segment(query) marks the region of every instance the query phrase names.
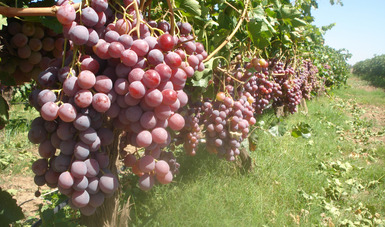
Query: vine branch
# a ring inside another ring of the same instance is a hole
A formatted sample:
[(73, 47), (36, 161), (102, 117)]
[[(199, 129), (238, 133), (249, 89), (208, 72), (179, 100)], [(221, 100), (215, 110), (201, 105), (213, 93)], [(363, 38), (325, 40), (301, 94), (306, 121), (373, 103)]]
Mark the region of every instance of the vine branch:
[(239, 21), (236, 27), (233, 31), (220, 46), (219, 46), (202, 62), (206, 62), (208, 61), (218, 52), (231, 40), (236, 33), (240, 27), (242, 23), (245, 18), (249, 3), (249, 0), (246, 0), (245, 5), (245, 7), (243, 11)]
[[(58, 10), (60, 6), (44, 7), (40, 7), (22, 8), (18, 8), (10, 7), (0, 6), (0, 14), (6, 17), (13, 17), (17, 16), (21, 17), (26, 16), (55, 16), (57, 11)], [(81, 4), (82, 3), (77, 3), (73, 5), (75, 9), (76, 10), (80, 8)]]

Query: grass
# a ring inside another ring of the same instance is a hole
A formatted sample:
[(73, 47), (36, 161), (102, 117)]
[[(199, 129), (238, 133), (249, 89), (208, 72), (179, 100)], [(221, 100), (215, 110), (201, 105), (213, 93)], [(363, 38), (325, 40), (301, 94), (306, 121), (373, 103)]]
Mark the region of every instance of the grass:
[(18, 105), (11, 105), (10, 110), (10, 119), (5, 128), (0, 131), (0, 173), (3, 174), (32, 174), (31, 170), (26, 172), (26, 168), (30, 168), (31, 163), (32, 159), (36, 159), (37, 152), (32, 151), (37, 149), (37, 146), (32, 144), (28, 141), (28, 133), (32, 120), (38, 116), (37, 112), (30, 109), (24, 109), (24, 105), (20, 104)]
[[(267, 131), (279, 121), (271, 114), (264, 115), (261, 119), (265, 124), (261, 131), (256, 129), (257, 147), (251, 154), (254, 164), (253, 170), (243, 175), (237, 166), (206, 153), (202, 147), (196, 157), (180, 157), (181, 171), (172, 184), (164, 186), (158, 186), (148, 192), (142, 192), (132, 188), (127, 191), (133, 204), (131, 208), (132, 226), (250, 226), (325, 225), (372, 224), (384, 222), (385, 210), (384, 180), (382, 177), (385, 173), (383, 166), (385, 158), (385, 149), (383, 145), (369, 146), (358, 141), (361, 137), (354, 134), (357, 123), (352, 114), (355, 110), (346, 100), (357, 96), (357, 102), (373, 103), (384, 106), (383, 93), (377, 91), (369, 92), (357, 91), (361, 88), (352, 87), (335, 92), (336, 98), (321, 97), (308, 103), (308, 115), (300, 113), (285, 118), (280, 124), (286, 131), (285, 135), (275, 137)], [(310, 139), (292, 137), (290, 131), (301, 122), (307, 123), (311, 129)], [(358, 139), (352, 140), (355, 135)]]

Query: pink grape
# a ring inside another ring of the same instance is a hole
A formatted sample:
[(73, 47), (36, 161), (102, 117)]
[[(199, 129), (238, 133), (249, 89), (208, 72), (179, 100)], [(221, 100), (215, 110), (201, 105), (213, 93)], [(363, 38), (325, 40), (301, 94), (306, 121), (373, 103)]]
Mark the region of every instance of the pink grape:
[(149, 190), (153, 187), (154, 183), (154, 177), (152, 175), (148, 174), (146, 174), (142, 175), (139, 179), (138, 184), (139, 182), (139, 186), (143, 191), (147, 191)]
[(66, 189), (67, 189), (71, 188), (74, 183), (74, 179), (70, 172), (66, 171), (67, 172), (62, 172), (59, 177), (58, 181), (58, 185), (63, 188)]
[(174, 102), (171, 106), (170, 104), (171, 111), (176, 112), (180, 107), (180, 102), (178, 98), (176, 101), (177, 102)]
[(148, 88), (156, 88), (160, 83), (161, 79), (159, 73), (157, 71), (149, 69), (144, 73), (142, 81), (144, 85)]
[(55, 102), (56, 100), (56, 96), (54, 92), (48, 89), (43, 89), (45, 90), (40, 91), (37, 96), (37, 104), (38, 102), (39, 106), (43, 106), (45, 103), (50, 102)]
[(119, 19), (120, 20), (116, 21), (115, 30), (116, 31), (121, 35), (126, 34), (131, 30), (131, 22), (129, 20)]
[(136, 159), (135, 155), (131, 154), (129, 154), (124, 158), (124, 162), (123, 160), (125, 166), (128, 167), (133, 167), (137, 159)]
[(133, 43), (131, 47), (131, 51), (132, 49), (138, 56), (139, 57), (143, 57), (147, 54), (149, 50), (149, 46), (147, 42), (141, 39), (136, 39), (138, 40), (133, 41)]
[(150, 132), (146, 130), (144, 130), (139, 133), (138, 134), (136, 138), (136, 142), (139, 147), (145, 147), (149, 146), (152, 142), (152, 136)]
[(67, 3), (68, 4), (65, 4), (60, 7), (59, 8), (56, 13), (56, 16), (58, 20), (61, 24), (66, 25), (71, 24), (76, 18), (76, 13), (74, 8), (71, 4)]
[(125, 49), (129, 49), (132, 46), (133, 40), (131, 36), (127, 34), (122, 34), (124, 35), (121, 35), (118, 39), (119, 42), (123, 45)]
[(80, 178), (74, 178), (74, 182), (72, 188), (77, 191), (83, 191), (87, 188), (88, 184), (88, 180), (86, 176), (84, 176)]
[(119, 37), (120, 37), (119, 33), (118, 33), (115, 31), (109, 31), (105, 34), (104, 38), (106, 42), (111, 43), (117, 41), (118, 41)]
[(136, 68), (132, 70), (128, 75), (128, 79), (130, 83), (134, 82), (135, 81), (140, 81), (142, 80), (145, 73), (146, 72), (142, 69), (140, 68)]
[(130, 49), (127, 49), (122, 52), (120, 57), (123, 64), (125, 64), (127, 66), (135, 66), (137, 64), (138, 60), (138, 56), (136, 52)]
[(145, 102), (148, 106), (153, 107), (159, 106), (162, 102), (163, 101), (163, 97), (162, 92), (161, 92), (157, 89), (150, 89), (145, 96)]
[(186, 93), (182, 90), (178, 90), (177, 93), (178, 100), (180, 101), (180, 107), (184, 107), (188, 102), (188, 97)]
[(154, 111), (155, 115), (157, 119), (161, 120), (165, 120), (169, 118), (170, 117), (172, 113), (171, 108), (167, 105), (160, 105), (156, 107), (155, 106)]
[(89, 205), (90, 205), (96, 208), (102, 205), (104, 201), (105, 197), (104, 193), (99, 191), (100, 192), (94, 193), (96, 194), (91, 194), (90, 197)]
[(176, 91), (171, 89), (166, 89), (162, 91), (163, 98), (162, 103), (165, 105), (171, 105), (176, 102), (177, 98), (178, 100), (178, 95)]
[(55, 147), (54, 147), (49, 139), (47, 139), (39, 145), (39, 155), (43, 158), (50, 158), (55, 155), (56, 149)]
[(129, 86), (129, 92), (132, 97), (138, 99), (143, 98), (146, 93), (146, 89), (142, 82), (138, 81), (133, 81)]
[(142, 114), (140, 118), (140, 124), (141, 124), (143, 128), (147, 129), (151, 129), (155, 127), (157, 119), (156, 121), (156, 118), (154, 112), (150, 111), (147, 111)]
[(155, 169), (156, 175), (163, 176), (164, 176), (170, 171), (170, 167), (168, 163), (167, 162), (163, 160), (158, 160), (160, 161), (157, 161), (155, 165)]
[(108, 0), (93, 0), (91, 3), (91, 7), (97, 12), (104, 12), (108, 7)]
[(78, 84), (77, 82), (78, 78), (74, 76), (70, 76), (64, 80), (63, 85), (63, 90), (66, 95), (70, 97), (75, 96), (76, 93), (81, 89)]
[(152, 172), (155, 168), (155, 161), (153, 157), (149, 155), (146, 155), (139, 159), (139, 168), (142, 172), (147, 173), (148, 173)]
[(111, 102), (107, 95), (103, 93), (96, 93), (93, 97), (92, 104), (93, 108), (97, 111), (103, 113), (107, 111), (110, 107), (111, 106)]
[(107, 194), (113, 193), (118, 187), (118, 183), (119, 184), (117, 179), (116, 176), (111, 173), (107, 173), (100, 177), (99, 184), (100, 190)]
[(118, 42), (115, 41), (111, 43), (108, 49), (108, 52), (112, 58), (120, 58), (122, 55), (122, 53), (125, 49), (123, 45), (119, 42)]
[(99, 71), (100, 66), (99, 62), (95, 59), (91, 57), (85, 57), (81, 62), (81, 66), (80, 68), (82, 72), (80, 72), (79, 77), (81, 73), (82, 74), (83, 71), (87, 70), (91, 71), (94, 75)]
[(154, 50), (150, 50), (147, 56), (148, 63), (151, 65), (155, 65), (155, 66), (161, 63), (163, 63), (164, 59), (164, 55), (163, 54), (160, 50), (156, 49), (152, 49)]
[(176, 113), (175, 113), (168, 119), (168, 123), (169, 127), (175, 131), (179, 131), (183, 128), (185, 124), (185, 120), (184, 119), (180, 114)]
[(91, 91), (87, 90), (80, 90), (75, 94), (74, 99), (76, 105), (81, 108), (85, 108), (91, 105), (93, 97)]
[[(72, 29), (70, 31), (70, 37), (74, 44), (78, 45), (82, 45), (86, 44), (89, 38), (89, 34), (88, 30), (85, 26), (81, 25), (77, 25)], [(43, 50), (44, 48), (44, 41), (43, 43)]]
[(75, 120), (77, 115), (77, 112), (73, 105), (72, 105), (69, 103), (65, 103), (61, 105), (58, 110), (58, 115), (62, 121), (67, 122), (71, 122)]
[(91, 197), (91, 199), (93, 194), (97, 194), (99, 191), (99, 178), (97, 177), (88, 177), (89, 184), (88, 185), (87, 189), (86, 189), (89, 194), (90, 194)]
[(172, 68), (176, 68), (180, 66), (181, 66), (182, 60), (180, 56), (174, 52), (169, 52), (165, 57), (165, 61), (167, 65), (168, 65)]
[(96, 82), (95, 81), (94, 89), (98, 92), (99, 92), (107, 94), (113, 88), (113, 84), (111, 79), (108, 77), (104, 75), (100, 75), (95, 78)]
[[(120, 78), (116, 80), (114, 84), (114, 89), (117, 94), (121, 95), (125, 95), (129, 90), (129, 84), (127, 79)], [(131, 88), (131, 85), (130, 86)]]
[(99, 19), (98, 15), (93, 8), (89, 7), (86, 7), (81, 10), (81, 21), (84, 25), (88, 27), (92, 27), (97, 24)]
[(174, 41), (173, 37), (169, 34), (166, 33), (166, 34), (161, 35), (158, 39), (158, 40), (159, 45), (163, 51), (169, 51), (173, 49), (174, 45)]
[(154, 128), (151, 133), (152, 135), (153, 142), (157, 143), (158, 144), (164, 144), (167, 140), (168, 134), (167, 136), (167, 131), (163, 128), (157, 127), (159, 128)]
[(86, 176), (89, 177), (93, 177), (97, 176), (97, 175), (99, 172), (99, 168), (100, 168), (98, 163), (96, 159), (88, 159), (84, 161), (86, 162), (85, 163), (87, 167), (87, 171)]
[(174, 87), (172, 82), (170, 81), (164, 81), (166, 82), (161, 82), (157, 88), (158, 89), (161, 91), (162, 91), (166, 89), (170, 89), (174, 90)]
[(35, 161), (32, 165), (32, 171), (38, 176), (44, 175), (46, 172), (48, 168), (48, 163), (47, 159), (39, 159)]
[(163, 175), (158, 175), (157, 173), (156, 178), (157, 179), (159, 183), (164, 184), (168, 184), (172, 182), (173, 176), (171, 172), (169, 171), (166, 175), (162, 176)]
[(56, 103), (52, 102), (48, 102), (44, 104), (40, 110), (41, 115), (44, 119), (48, 121), (52, 121), (56, 119), (58, 116), (58, 112), (59, 108)]
[(71, 171), (72, 176), (76, 178), (81, 178), (86, 175), (87, 171), (87, 167), (84, 161), (81, 161), (77, 160), (72, 163), (70, 173)]
[(172, 73), (172, 69), (166, 64), (163, 63), (159, 64), (154, 68), (159, 74), (161, 78), (162, 83), (163, 82), (168, 81), (171, 77)]
[(131, 122), (134, 122), (139, 121), (141, 117), (143, 112), (141, 108), (138, 106), (131, 106), (133, 107), (128, 107), (125, 112), (125, 114), (126, 118)]
[(87, 191), (83, 190), (84, 191), (74, 191), (71, 198), (72, 203), (77, 207), (81, 208), (87, 206), (88, 202), (89, 204), (90, 197)]
[(80, 207), (79, 209), (82, 215), (89, 216), (93, 215), (95, 213), (96, 209), (96, 208), (88, 204), (89, 205), (83, 206), (85, 207)]
[(86, 144), (90, 145), (95, 142), (97, 137), (98, 137), (96, 131), (91, 127), (85, 130), (80, 132), (79, 135), (80, 140)]

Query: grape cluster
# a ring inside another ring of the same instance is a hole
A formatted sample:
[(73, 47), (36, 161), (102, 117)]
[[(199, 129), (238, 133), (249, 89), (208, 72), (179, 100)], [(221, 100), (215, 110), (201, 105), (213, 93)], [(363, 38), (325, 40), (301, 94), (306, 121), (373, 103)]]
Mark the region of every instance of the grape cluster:
[(300, 76), (300, 77), (303, 81), (301, 88), (303, 97), (308, 100), (311, 99), (311, 92), (314, 90), (316, 93), (320, 88), (321, 90), (320, 82), (317, 78), (318, 68), (312, 64), (312, 62), (308, 60), (303, 60), (302, 67), (299, 72)]
[[(179, 166), (175, 159), (162, 150), (171, 142), (171, 131), (180, 131), (185, 125), (185, 119), (177, 112), (188, 103), (188, 95), (183, 91), (187, 78), (192, 77), (195, 71), (204, 69), (203, 60), (208, 56), (202, 44), (193, 40), (190, 23), (178, 23), (178, 35), (171, 35), (170, 26), (164, 22), (146, 22), (141, 14), (137, 15), (137, 2), (128, 0), (124, 2), (125, 14), (113, 13), (106, 0), (93, 0), (77, 14), (70, 1), (60, 1), (56, 19), (63, 25), (63, 35), (68, 41), (70, 50), (64, 50), (64, 55), (39, 74), (37, 81), (40, 87), (32, 92), (30, 99), (33, 106), (40, 111), (42, 124), (34, 124), (29, 134), (31, 141), (50, 148), (50, 155), (43, 156), (40, 162), (49, 163), (51, 159), (66, 161), (59, 171), (53, 167), (51, 172), (57, 177), (60, 191), (70, 197), (73, 208), (79, 208), (84, 215), (92, 214), (101, 201), (96, 205), (86, 200), (86, 193), (91, 199), (94, 194), (108, 196), (118, 188), (117, 177), (106, 169), (109, 161), (102, 163), (98, 162), (97, 156), (108, 157), (107, 148), (114, 141), (114, 134), (110, 128), (117, 130), (121, 133), (120, 144), (116, 150), (122, 151), (128, 144), (143, 149), (145, 152), (126, 153), (120, 152), (126, 166), (131, 168), (131, 172), (139, 176), (139, 187), (144, 190), (149, 190), (156, 181), (162, 184), (170, 183)], [(95, 175), (81, 175), (78, 171), (84, 170), (83, 165), (88, 159), (91, 164), (86, 166), (87, 170), (93, 166)], [(96, 178), (100, 190), (92, 192), (87, 188)], [(82, 182), (80, 189), (78, 184), (69, 186), (72, 178), (74, 182)], [(61, 151), (58, 157), (54, 156), (56, 149)], [(49, 131), (42, 127), (46, 124), (51, 127)], [(45, 169), (51, 169), (50, 163)]]
[(44, 27), (39, 24), (31, 22), (25, 22), (14, 19), (10, 19), (8, 24), (5, 36), (7, 39), (8, 48), (5, 50), (9, 52), (2, 58), (1, 67), (0, 69), (9, 73), (15, 80), (16, 84), (21, 84), (30, 81), (31, 78), (36, 79), (40, 71), (46, 69), (49, 63), (55, 58), (60, 58), (65, 44), (65, 40), (50, 29)]
[(232, 97), (228, 96), (223, 92), (219, 92), (216, 98), (217, 100), (213, 102), (206, 101), (203, 106), (206, 134), (206, 142), (207, 150), (212, 153), (216, 153), (220, 157), (224, 157), (229, 161), (234, 161), (236, 156), (240, 154), (240, 149), (241, 143), (248, 135), (250, 125), (256, 124), (256, 120), (253, 115), (254, 111), (253, 107), (249, 104), (250, 94), (241, 96), (239, 100), (234, 101)]
[(284, 62), (274, 61), (273, 66), (273, 73), (275, 82), (279, 84), (282, 88), (281, 93), (274, 98), (273, 106), (284, 106), (285, 111), (287, 111), (292, 114), (297, 112), (297, 106), (300, 102), (302, 98), (302, 92), (301, 88), (305, 81), (306, 77), (301, 77), (297, 76), (297, 72), (291, 66), (287, 66), (285, 70), (284, 66)]
[(202, 117), (202, 104), (203, 103), (199, 102), (198, 103), (190, 104), (186, 109), (184, 117), (186, 122), (185, 126), (175, 138), (176, 142), (176, 144), (183, 144), (183, 147), (187, 155), (193, 156), (196, 155), (196, 150), (197, 152), (199, 142), (202, 134), (200, 126)]

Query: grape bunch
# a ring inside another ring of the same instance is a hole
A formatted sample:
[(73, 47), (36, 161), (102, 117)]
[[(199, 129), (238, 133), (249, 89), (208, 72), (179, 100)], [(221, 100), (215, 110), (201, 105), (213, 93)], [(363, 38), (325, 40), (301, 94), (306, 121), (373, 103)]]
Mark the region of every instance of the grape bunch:
[(300, 76), (300, 77), (303, 81), (301, 88), (303, 97), (308, 100), (311, 99), (311, 92), (313, 91), (317, 92), (321, 89), (320, 82), (317, 78), (317, 75), (318, 71), (317, 67), (313, 65), (311, 61), (307, 60), (303, 60), (302, 67), (299, 72)]
[[(189, 22), (178, 23), (177, 35), (172, 35), (171, 27), (162, 21), (156, 23), (144, 21), (142, 13), (137, 14), (138, 6), (136, 1), (126, 0), (121, 8), (117, 5), (112, 8), (126, 9), (125, 13), (111, 10), (106, 0), (94, 0), (84, 5), (77, 13), (70, 1), (60, 1), (56, 19), (63, 25), (63, 35), (68, 41), (68, 50), (63, 50), (63, 56), (50, 63), (49, 67), (39, 74), (37, 81), (40, 87), (32, 92), (30, 99), (31, 103), (41, 114), (40, 121), (44, 124), (34, 124), (29, 133), (30, 140), (45, 149), (49, 149), (49, 153), (37, 161), (58, 180), (46, 183), (53, 187), (58, 186), (61, 192), (71, 198), (71, 205), (75, 208), (79, 208), (83, 214), (90, 216), (103, 201), (99, 198), (110, 196), (118, 187), (117, 177), (106, 168), (115, 160), (108, 160), (108, 156), (113, 157), (119, 150), (124, 163), (135, 174), (139, 176), (139, 187), (144, 190), (148, 190), (157, 182), (164, 184), (170, 183), (179, 166), (174, 157), (163, 150), (171, 143), (171, 131), (180, 131), (185, 125), (185, 121), (179, 110), (188, 103), (188, 96), (183, 90), (188, 78), (193, 76), (195, 71), (204, 69), (203, 60), (208, 56), (202, 44), (194, 40)], [(128, 145), (137, 146), (137, 152), (128, 154), (121, 151)], [(82, 175), (85, 161), (92, 163), (86, 165), (86, 171), (93, 171), (92, 175)], [(119, 145), (114, 147), (114, 136), (121, 134)], [(98, 204), (91, 201), (97, 193)], [(55, 168), (55, 163), (63, 163), (60, 169)], [(90, 189), (91, 181), (97, 188)], [(35, 174), (41, 178), (44, 171)], [(55, 156), (56, 149), (60, 149), (60, 154)], [(77, 183), (71, 184), (72, 180)]]
[(253, 115), (254, 114), (254, 110), (249, 101), (253, 100), (250, 94), (242, 95), (239, 100), (234, 101), (232, 97), (228, 96), (223, 92), (219, 92), (216, 97), (216, 101), (212, 102), (206, 101), (203, 105), (205, 124), (206, 145), (207, 149), (210, 153), (215, 153), (220, 157), (224, 157), (229, 161), (234, 161), (236, 156), (240, 155), (240, 151), (239, 149), (243, 140), (248, 136), (250, 125), (256, 124), (256, 120)]
[(46, 69), (49, 63), (55, 58), (60, 58), (65, 44), (65, 40), (61, 36), (37, 23), (20, 21), (15, 19), (10, 19), (4, 33), (7, 41), (6, 44), (8, 48), (1, 50), (7, 52), (2, 58), (0, 69), (9, 73), (15, 80), (16, 84), (22, 84), (31, 80), (31, 78), (36, 79), (40, 71)]
[(202, 124), (202, 103), (200, 102), (191, 104), (186, 108), (184, 116), (185, 120), (185, 126), (175, 138), (177, 145), (182, 144), (186, 154), (192, 156), (196, 155), (196, 153), (202, 134), (200, 125)]
[(282, 94), (274, 98), (274, 106), (284, 106), (285, 111), (287, 111), (292, 114), (297, 112), (297, 106), (300, 102), (302, 98), (302, 92), (301, 88), (307, 78), (305, 77), (298, 77), (295, 70), (291, 66), (287, 66), (284, 70), (284, 62), (275, 62), (273, 69), (273, 73), (275, 82), (279, 84), (282, 88)]

